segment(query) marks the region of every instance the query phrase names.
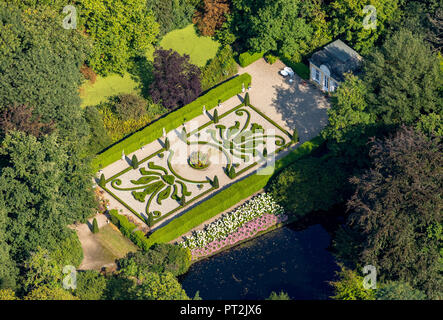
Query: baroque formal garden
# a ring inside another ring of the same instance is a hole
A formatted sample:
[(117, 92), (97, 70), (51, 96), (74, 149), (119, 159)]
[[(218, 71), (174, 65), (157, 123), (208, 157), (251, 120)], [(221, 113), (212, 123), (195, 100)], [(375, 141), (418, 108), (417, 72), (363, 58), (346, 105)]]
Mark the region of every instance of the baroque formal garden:
[(163, 129), (163, 136), (158, 138), (163, 146), (143, 159), (133, 159), (126, 169), (103, 181), (100, 186), (138, 217), (151, 227), (162, 220), (179, 212), (186, 207), (204, 199), (214, 191), (233, 182), (244, 173), (257, 169), (265, 164), (272, 164), (276, 154), (289, 146), (292, 142), (292, 135), (249, 103), (249, 97), (245, 96), (245, 102), (219, 115), (217, 107), (209, 111), (202, 105), (202, 113), (209, 119), (202, 126), (192, 120), (167, 133)]

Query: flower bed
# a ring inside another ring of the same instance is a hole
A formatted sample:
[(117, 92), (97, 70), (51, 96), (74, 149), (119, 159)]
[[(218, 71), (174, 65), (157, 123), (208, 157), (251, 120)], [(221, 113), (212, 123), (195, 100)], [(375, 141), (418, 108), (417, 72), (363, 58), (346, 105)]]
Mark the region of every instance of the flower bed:
[[(266, 229), (273, 224), (277, 223), (277, 219), (282, 219), (283, 215), (283, 208), (275, 202), (271, 195), (264, 193), (255, 197), (232, 212), (222, 216), (207, 226), (202, 230), (197, 230), (189, 237), (184, 237), (184, 241), (180, 243), (183, 247), (187, 247), (193, 250), (206, 248), (210, 245), (218, 245), (228, 239), (238, 239), (231, 237), (239, 232), (245, 232), (251, 228), (260, 229), (266, 226)], [(240, 241), (240, 236), (237, 241)]]
[(286, 221), (289, 218), (283, 214), (277, 216), (273, 214), (267, 213), (253, 220), (248, 222), (241, 227), (236, 231), (228, 235), (225, 239), (221, 240), (215, 240), (209, 243), (202, 248), (195, 248), (191, 250), (192, 260), (194, 260), (213, 254), (225, 247), (234, 245), (239, 242), (253, 237), (258, 233), (266, 230), (272, 226), (278, 223)]

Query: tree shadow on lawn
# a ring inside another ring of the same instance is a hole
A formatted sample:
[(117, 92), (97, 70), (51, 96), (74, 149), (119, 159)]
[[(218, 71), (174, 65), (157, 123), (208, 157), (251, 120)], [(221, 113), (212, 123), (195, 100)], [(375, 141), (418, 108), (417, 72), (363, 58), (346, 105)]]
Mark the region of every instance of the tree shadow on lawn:
[(327, 123), (328, 116), (327, 112), (329, 104), (321, 91), (309, 85), (304, 86), (296, 80), (288, 87), (280, 85), (274, 87), (276, 93), (272, 103), (277, 112), (281, 114), (283, 120), (289, 128), (297, 128), (301, 143), (311, 139), (319, 134), (321, 130)]
[(134, 81), (138, 82), (141, 94), (147, 100), (150, 96), (150, 87), (154, 79), (153, 70), (153, 62), (149, 61), (146, 57), (142, 56), (138, 56), (133, 59), (131, 68), (129, 68), (128, 72), (131, 76)]

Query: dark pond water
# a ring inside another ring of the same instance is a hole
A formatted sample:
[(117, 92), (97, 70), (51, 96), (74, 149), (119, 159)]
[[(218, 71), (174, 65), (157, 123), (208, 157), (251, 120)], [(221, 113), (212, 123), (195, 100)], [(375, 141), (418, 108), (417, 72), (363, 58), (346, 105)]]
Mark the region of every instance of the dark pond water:
[(280, 292), (282, 290), (288, 293), (291, 299), (328, 299), (332, 292), (327, 282), (334, 279), (334, 272), (337, 268), (332, 255), (328, 250), (331, 238), (328, 232), (318, 223), (303, 230), (298, 230), (293, 226), (289, 226), (278, 229), (234, 248), (194, 264), (190, 269), (180, 280), (183, 287), (189, 296), (193, 297), (196, 291), (200, 290), (200, 296), (205, 300), (236, 299), (266, 299), (272, 291)]

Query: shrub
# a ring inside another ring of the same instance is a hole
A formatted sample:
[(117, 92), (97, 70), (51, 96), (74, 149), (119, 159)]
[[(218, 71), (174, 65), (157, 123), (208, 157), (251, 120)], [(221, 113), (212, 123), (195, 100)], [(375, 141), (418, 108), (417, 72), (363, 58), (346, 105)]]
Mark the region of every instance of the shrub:
[(249, 52), (245, 52), (239, 55), (239, 63), (241, 67), (245, 67), (249, 65), (263, 57), (264, 53), (265, 52), (252, 53), (248, 51)]
[(164, 147), (167, 152), (170, 148), (170, 142), (168, 137), (167, 136), (164, 142)]
[(95, 106), (87, 106), (84, 110), (84, 117), (89, 126), (90, 132), (89, 137), (88, 148), (89, 154), (94, 155), (108, 146), (112, 143), (112, 139), (109, 137), (108, 133), (105, 128), (103, 120), (102, 115), (99, 111)]
[(98, 185), (101, 187), (105, 187), (106, 183), (106, 180), (104, 174), (102, 173), (100, 177)]
[(214, 110), (213, 119), (214, 123), (218, 123), (219, 121), (218, 110), (216, 109)]
[(263, 150), (263, 157), (266, 158), (268, 154), (268, 152), (266, 146)]
[(154, 223), (154, 218), (152, 212), (149, 212), (148, 214), (147, 225), (150, 227), (152, 227)]
[(95, 234), (99, 232), (99, 229), (98, 224), (96, 218), (93, 219), (92, 232)]
[(219, 188), (219, 180), (217, 176), (215, 176), (213, 181), (212, 184), (213, 188), (217, 188), (215, 189)]
[(94, 171), (104, 167), (120, 159), (122, 149), (129, 154), (143, 146), (150, 143), (162, 135), (162, 129), (164, 128), (168, 131), (175, 129), (184, 123), (186, 118), (191, 119), (201, 114), (201, 108), (204, 104), (208, 110), (216, 107), (219, 99), (224, 101), (241, 92), (243, 82), (247, 87), (251, 82), (251, 76), (245, 73), (213, 89), (204, 95), (198, 98), (191, 103), (171, 113), (159, 120), (143, 129), (136, 132), (126, 138), (119, 143), (114, 145), (95, 157), (92, 163), (92, 167)]
[(150, 245), (147, 240), (148, 240), (143, 232), (139, 230), (134, 232), (134, 230), (137, 226), (129, 221), (127, 217), (123, 215), (120, 215), (116, 209), (114, 209), (109, 212), (112, 222), (117, 221), (116, 227), (117, 226), (124, 236), (128, 237), (132, 242), (138, 246), (143, 250), (148, 250)]
[(273, 64), (277, 61), (278, 57), (275, 56), (271, 54), (267, 54), (265, 57), (265, 58), (267, 62), (268, 63), (272, 65)]
[(235, 166), (233, 165), (231, 165), (228, 171), (228, 176), (230, 179), (234, 179), (236, 177)]
[(76, 268), (80, 265), (83, 259), (83, 250), (77, 234), (74, 230), (69, 230), (69, 236), (60, 242), (58, 248), (51, 252), (51, 256), (60, 266), (69, 265), (74, 265)]
[(132, 157), (131, 164), (134, 169), (137, 169), (139, 165), (138, 159), (137, 158), (135, 154)]
[(292, 141), (296, 143), (299, 142), (299, 137), (297, 128), (295, 128), (293, 133), (292, 136)]
[(104, 296), (104, 292), (107, 285), (107, 281), (105, 277), (98, 272), (94, 270), (85, 270), (77, 273), (77, 286), (73, 293), (76, 296), (82, 300), (101, 300)]
[(237, 73), (238, 68), (233, 56), (233, 51), (230, 46), (226, 46), (221, 48), (217, 53), (216, 57), (209, 61), (206, 66), (202, 69), (201, 82), (202, 90), (206, 90), (227, 79)]
[(250, 104), (250, 99), (249, 92), (247, 92), (244, 98), (244, 104), (245, 106), (249, 106)]
[(136, 119), (136, 120), (147, 114), (146, 113), (147, 101), (141, 97), (135, 94), (120, 94), (113, 99), (113, 107), (117, 116), (124, 121), (131, 119)]
[(125, 258), (117, 260), (117, 264), (120, 270), (123, 275), (136, 277), (142, 281), (148, 272), (154, 272), (159, 273), (170, 272), (175, 276), (176, 276), (186, 273), (190, 265), (191, 257), (189, 249), (183, 248), (180, 246), (169, 244), (156, 244), (145, 252), (141, 252), (129, 253)]

